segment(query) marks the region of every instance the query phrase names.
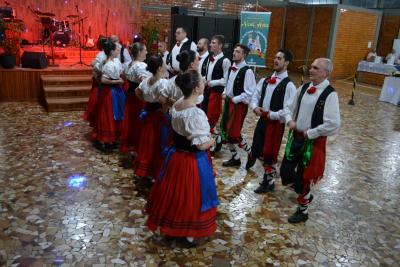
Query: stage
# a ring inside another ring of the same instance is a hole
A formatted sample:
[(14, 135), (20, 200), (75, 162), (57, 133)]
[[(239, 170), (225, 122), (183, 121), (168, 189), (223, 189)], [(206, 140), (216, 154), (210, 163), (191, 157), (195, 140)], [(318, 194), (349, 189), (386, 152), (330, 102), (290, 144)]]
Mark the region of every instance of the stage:
[[(41, 75), (91, 75), (91, 66), (77, 64), (80, 60), (79, 53), (79, 49), (75, 47), (65, 47), (67, 48), (54, 47), (54, 63), (58, 66), (52, 67), (48, 67), (44, 69), (34, 69), (17, 67), (13, 69), (6, 69), (0, 68), (0, 101), (4, 102), (9, 101), (40, 101), (42, 98), (42, 92)], [(97, 50), (82, 50), (82, 62), (88, 65), (90, 64), (98, 52)], [(21, 50), (31, 52), (43, 52), (43, 46), (24, 46)], [(44, 50), (48, 58), (50, 64), (52, 64), (51, 53), (51, 48), (45, 45)]]

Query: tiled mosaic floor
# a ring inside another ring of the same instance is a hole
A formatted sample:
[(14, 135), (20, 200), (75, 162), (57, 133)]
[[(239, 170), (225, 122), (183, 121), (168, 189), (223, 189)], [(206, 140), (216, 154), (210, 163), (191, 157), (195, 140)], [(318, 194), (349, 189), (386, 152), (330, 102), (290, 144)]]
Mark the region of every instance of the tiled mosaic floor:
[[(214, 160), (218, 176), (218, 191), (221, 203), (219, 208), (217, 234), (194, 249), (171, 248), (160, 244), (144, 226), (145, 216), (143, 212), (145, 201), (141, 188), (131, 171), (120, 168), (117, 154), (105, 155), (96, 151), (88, 140), (89, 127), (81, 120), (82, 112), (46, 114), (38, 104), (22, 103), (0, 103), (0, 266), (111, 266), (115, 265), (136, 266), (362, 266), (400, 266), (400, 107), (378, 101), (378, 91), (356, 93), (356, 106), (348, 106), (349, 84), (336, 82), (341, 99), (342, 127), (338, 136), (331, 138), (328, 147), (326, 176), (314, 190), (315, 198), (310, 209), (310, 218), (305, 224), (289, 225), (286, 218), (295, 210), (295, 193), (278, 182), (275, 193), (257, 195), (253, 193), (261, 177), (261, 167), (259, 163), (249, 173), (244, 170), (245, 156), (242, 152), (242, 166), (239, 170), (221, 168), (222, 160), (229, 157), (227, 150)], [(246, 119), (245, 134), (251, 140), (256, 118), (252, 114)], [(88, 177), (79, 188), (79, 175)], [(75, 180), (69, 179), (74, 174)]]

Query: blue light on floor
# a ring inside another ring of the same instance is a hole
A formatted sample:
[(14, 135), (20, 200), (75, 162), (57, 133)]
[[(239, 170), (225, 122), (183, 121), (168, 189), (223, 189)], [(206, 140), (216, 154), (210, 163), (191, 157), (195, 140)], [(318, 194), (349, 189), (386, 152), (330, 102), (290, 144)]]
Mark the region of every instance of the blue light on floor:
[(69, 187), (76, 188), (76, 189), (80, 189), (86, 186), (87, 182), (87, 178), (84, 176), (80, 174), (73, 174), (75, 175), (71, 175), (68, 179), (68, 183)]
[(63, 125), (64, 127), (68, 127), (73, 125), (73, 122), (67, 121), (63, 123)]

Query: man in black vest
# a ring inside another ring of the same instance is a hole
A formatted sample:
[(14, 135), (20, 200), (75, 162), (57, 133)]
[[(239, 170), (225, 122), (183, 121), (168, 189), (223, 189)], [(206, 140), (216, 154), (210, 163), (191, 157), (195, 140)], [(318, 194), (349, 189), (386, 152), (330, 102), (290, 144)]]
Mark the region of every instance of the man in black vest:
[(209, 40), (206, 38), (202, 38), (198, 41), (197, 46), (197, 51), (199, 54), (199, 67), (198, 69), (200, 74), (204, 77), (206, 72), (207, 63), (208, 61), (207, 60), (209, 56)]
[(176, 29), (175, 35), (176, 39), (176, 43), (175, 45), (170, 52), (167, 58), (168, 70), (170, 73), (170, 77), (174, 76), (180, 71), (179, 67), (179, 63), (176, 58), (177, 55), (184, 51), (188, 51), (191, 50), (197, 53), (197, 48), (196, 44), (188, 39), (186, 30), (182, 27), (180, 27)]
[(296, 93), (296, 88), (292, 81), (288, 78), (287, 68), (289, 64), (293, 59), (292, 52), (282, 49), (276, 53), (273, 66), (274, 72), (270, 77), (260, 80), (254, 93), (251, 100), (250, 107), (256, 115), (260, 117), (256, 126), (253, 137), (253, 142), (246, 166), (246, 169), (252, 168), (258, 158), (264, 161), (264, 173), (263, 180), (258, 188), (253, 192), (258, 193), (266, 193), (274, 190), (275, 184), (274, 178), (276, 175), (276, 171), (274, 167), (277, 161), (285, 126), (285, 115), (290, 112), (290, 106)]
[(330, 84), (328, 78), (333, 68), (331, 60), (326, 58), (318, 58), (312, 63), (310, 71), (310, 78), (311, 82), (301, 86), (297, 92), (291, 107), (291, 112), (288, 113), (285, 120), (290, 130), (284, 156), (280, 170), (283, 185), (293, 184), (298, 197), (297, 196), (298, 207), (295, 213), (288, 218), (289, 223), (298, 223), (308, 220), (308, 207), (314, 196), (310, 192), (310, 186), (318, 182), (323, 176), (325, 165), (325, 154), (327, 137), (336, 133), (340, 126), (340, 116), (338, 95)]
[(250, 147), (241, 135), (241, 131), (247, 112), (249, 103), (256, 87), (255, 75), (251, 69), (246, 64), (245, 59), (249, 52), (249, 48), (242, 44), (237, 44), (234, 49), (233, 56), (233, 60), (234, 62), (229, 73), (224, 93), (226, 95), (221, 122), (221, 135), (223, 142), (227, 143), (232, 155), (231, 159), (223, 162), (223, 167), (240, 166), (241, 162), (235, 146), (238, 146), (243, 149), (248, 153), (250, 152)]
[[(211, 54), (205, 63), (206, 64), (206, 68), (204, 76), (207, 82), (206, 87), (204, 91), (204, 99), (202, 103), (202, 108), (206, 114), (208, 118), (212, 134), (216, 133), (215, 132), (215, 126), (217, 125), (220, 115), (222, 111), (222, 94), (224, 90), (228, 76), (228, 74), (231, 64), (230, 60), (224, 56), (222, 49), (224, 45), (225, 40), (224, 36), (220, 35), (214, 35), (211, 40), (210, 50)], [(221, 137), (217, 136), (216, 141), (219, 146), (219, 150), (222, 143)], [(214, 151), (217, 152), (218, 148)]]

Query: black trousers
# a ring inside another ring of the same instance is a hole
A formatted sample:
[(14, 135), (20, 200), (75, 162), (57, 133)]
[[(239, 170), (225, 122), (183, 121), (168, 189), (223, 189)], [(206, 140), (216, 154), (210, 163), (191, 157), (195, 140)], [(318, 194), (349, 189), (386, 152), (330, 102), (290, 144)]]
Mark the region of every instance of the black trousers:
[[(280, 175), (282, 180), (282, 184), (285, 185), (294, 184), (295, 192), (299, 194), (307, 194), (310, 190), (310, 185), (305, 183), (303, 180), (304, 165), (302, 164), (303, 156), (301, 155), (292, 159), (292, 160), (287, 159), (285, 154), (280, 169)], [(292, 145), (292, 152), (295, 153), (299, 151), (302, 147), (304, 140), (294, 138)]]

